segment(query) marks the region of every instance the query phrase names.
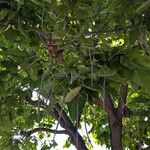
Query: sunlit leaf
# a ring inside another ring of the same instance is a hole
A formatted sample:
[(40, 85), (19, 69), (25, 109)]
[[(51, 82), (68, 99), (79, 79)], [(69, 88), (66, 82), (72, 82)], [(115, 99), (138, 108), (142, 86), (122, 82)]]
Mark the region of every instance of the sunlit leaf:
[(81, 86), (77, 86), (79, 87), (75, 87), (75, 88), (70, 90), (70, 91), (66, 96), (64, 100), (66, 102), (70, 102), (77, 96), (81, 89)]

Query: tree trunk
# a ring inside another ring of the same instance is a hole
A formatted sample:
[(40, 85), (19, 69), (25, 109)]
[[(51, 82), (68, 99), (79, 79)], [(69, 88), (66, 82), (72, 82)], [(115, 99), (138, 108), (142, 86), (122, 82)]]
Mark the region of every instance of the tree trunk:
[(112, 150), (121, 150), (123, 149), (122, 144), (122, 117), (130, 117), (132, 115), (132, 111), (126, 106), (126, 100), (128, 92), (128, 87), (127, 83), (126, 85), (122, 84), (120, 88), (120, 96), (118, 105), (117, 109), (114, 105), (113, 102), (112, 94), (111, 96), (107, 91), (104, 91), (104, 98), (103, 100), (101, 99), (97, 101), (92, 100), (94, 101), (92, 102), (98, 106), (98, 107), (103, 108), (106, 112), (108, 116), (109, 127), (110, 129), (110, 134), (111, 146)]
[(109, 119), (110, 134), (111, 140), (111, 142), (112, 150), (122, 150), (122, 116), (121, 118), (119, 117), (109, 116), (108, 120)]

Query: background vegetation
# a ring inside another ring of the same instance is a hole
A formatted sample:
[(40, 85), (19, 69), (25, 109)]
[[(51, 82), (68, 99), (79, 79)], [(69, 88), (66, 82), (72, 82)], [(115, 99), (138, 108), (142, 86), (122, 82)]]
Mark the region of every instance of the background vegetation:
[[(150, 1), (140, 0), (35, 0), (1, 0), (0, 3), (0, 119), (0, 149), (12, 150), (23, 149), (36, 149), (38, 141), (36, 136), (32, 136), (32, 133), (38, 132), (38, 135), (41, 139), (52, 134), (65, 134), (69, 135), (69, 139), (64, 146), (69, 147), (70, 143), (74, 144), (77, 149), (92, 149), (88, 136), (88, 134), (92, 134), (98, 144), (104, 144), (109, 148), (115, 149), (113, 137), (113, 128), (118, 127), (116, 134), (122, 141), (118, 139), (119, 149), (126, 148), (132, 150), (141, 149), (145, 144), (150, 147), (150, 79), (150, 49), (149, 45), (150, 41)], [(92, 127), (86, 137), (81, 137), (77, 129), (81, 127), (81, 122), (84, 122)], [(49, 149), (56, 146), (57, 141), (50, 141), (49, 144), (43, 142), (42, 150)], [(56, 120), (65, 129), (60, 131), (51, 129)], [(37, 101), (31, 97), (34, 90), (38, 95)], [(17, 134), (21, 138), (15, 138)]]

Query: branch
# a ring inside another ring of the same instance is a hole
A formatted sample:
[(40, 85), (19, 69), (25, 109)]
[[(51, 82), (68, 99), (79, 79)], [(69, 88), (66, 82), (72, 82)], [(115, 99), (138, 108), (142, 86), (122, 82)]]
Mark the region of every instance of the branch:
[(68, 131), (68, 135), (70, 136), (72, 142), (75, 146), (77, 149), (78, 150), (87, 150), (87, 148), (82, 137), (78, 132), (77, 127), (75, 127), (69, 118), (64, 110), (61, 110), (61, 108), (59, 104), (57, 104), (54, 109), (54, 113), (57, 120), (58, 120), (61, 115), (60, 121), (60, 125)]
[(116, 116), (116, 110), (113, 104), (113, 99), (112, 99), (110, 94), (109, 93), (105, 91), (105, 99), (103, 100), (101, 99), (97, 100), (93, 100), (93, 104), (94, 104), (99, 107), (103, 109), (110, 115), (114, 117)]
[(43, 131), (57, 134), (67, 134), (66, 130), (60, 130), (56, 131), (52, 129), (46, 128), (34, 128), (33, 130), (27, 131), (22, 131), (21, 134), (27, 137), (30, 137), (32, 133), (33, 135), (34, 133)]
[(110, 108), (114, 115), (115, 113), (115, 108), (113, 102), (112, 96), (106, 91), (105, 92), (105, 96), (104, 99), (105, 97), (104, 102), (104, 107), (105, 105), (109, 108)]
[(61, 110), (60, 104), (59, 106), (58, 103), (55, 107), (55, 108), (57, 111), (57, 112), (59, 115), (63, 120), (66, 125), (72, 124), (71, 120), (69, 118), (64, 110)]
[(44, 109), (57, 120), (58, 120), (62, 128), (63, 127), (65, 129), (66, 135), (67, 133), (70, 137), (72, 142), (75, 146), (77, 149), (78, 150), (87, 150), (87, 148), (82, 137), (78, 132), (77, 127), (75, 127), (73, 123), (72, 123), (70, 119), (67, 115), (65, 111), (61, 108), (59, 104), (57, 104), (51, 108), (53, 109), (51, 110), (48, 109), (50, 108), (43, 103), (44, 102), (38, 103), (38, 101), (35, 101), (31, 100), (31, 96), (27, 96), (29, 97), (26, 97), (26, 101), (31, 105), (35, 107), (39, 107), (38, 106)]
[(120, 97), (118, 107), (118, 112), (119, 116), (122, 116), (123, 115), (123, 111), (126, 105), (126, 101), (128, 90), (128, 85), (123, 85), (125, 84), (121, 85), (120, 90)]
[(118, 107), (118, 117), (122, 117), (124, 114), (124, 117), (130, 117), (132, 115), (132, 111), (126, 106), (126, 101), (128, 93), (128, 85), (127, 84), (125, 85), (121, 85), (120, 90), (120, 97)]
[(45, 109), (46, 104), (42, 101), (34, 100), (34, 102), (31, 98), (31, 96), (26, 96), (26, 101), (31, 105), (35, 107), (39, 107)]
[(93, 104), (94, 104), (98, 107), (102, 108), (104, 110), (109, 114), (114, 115), (114, 114), (110, 107), (109, 107), (105, 104), (104, 106), (104, 101), (100, 99), (96, 100), (93, 100)]

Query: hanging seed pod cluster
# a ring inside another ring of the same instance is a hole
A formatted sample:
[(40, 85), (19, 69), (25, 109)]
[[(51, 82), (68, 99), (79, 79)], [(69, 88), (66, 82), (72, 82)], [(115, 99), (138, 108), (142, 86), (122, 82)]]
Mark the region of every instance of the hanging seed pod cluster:
[(64, 63), (63, 54), (63, 49), (61, 48), (60, 47), (57, 43), (57, 42), (52, 36), (52, 35), (45, 31), (41, 32), (42, 31), (36, 31), (38, 35), (47, 48), (47, 50), (49, 58), (56, 60), (57, 63), (62, 64)]

